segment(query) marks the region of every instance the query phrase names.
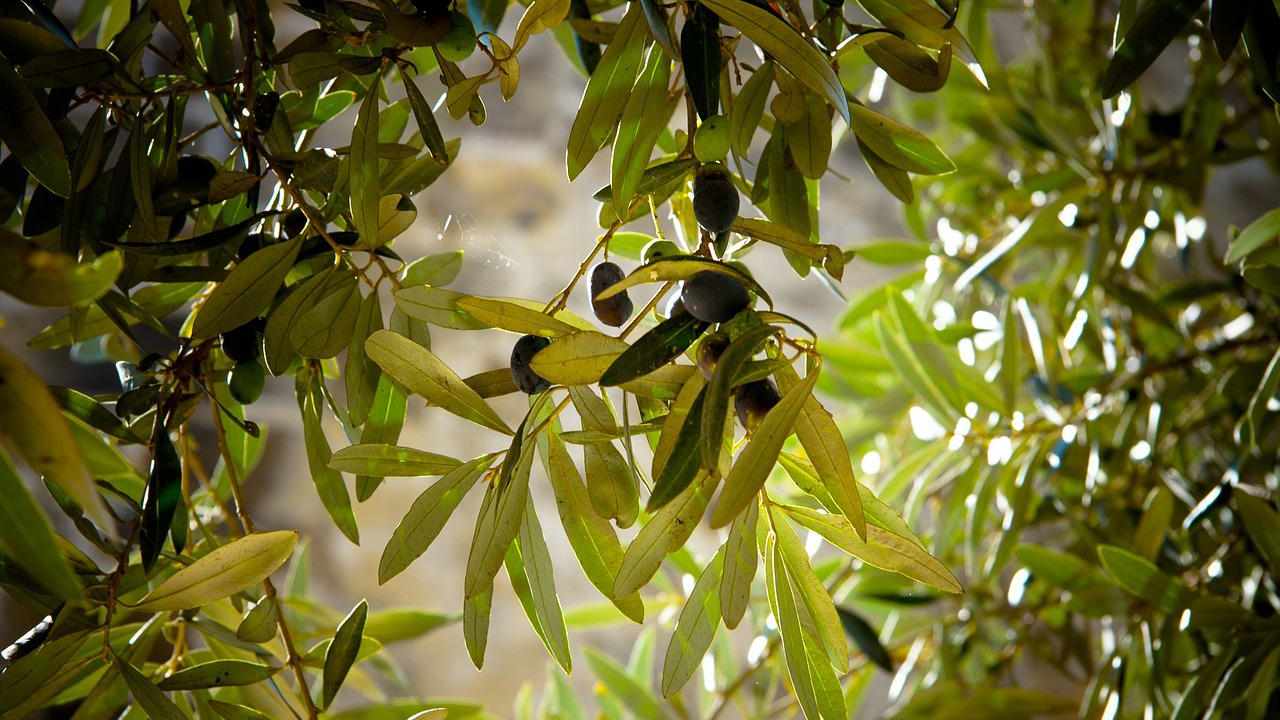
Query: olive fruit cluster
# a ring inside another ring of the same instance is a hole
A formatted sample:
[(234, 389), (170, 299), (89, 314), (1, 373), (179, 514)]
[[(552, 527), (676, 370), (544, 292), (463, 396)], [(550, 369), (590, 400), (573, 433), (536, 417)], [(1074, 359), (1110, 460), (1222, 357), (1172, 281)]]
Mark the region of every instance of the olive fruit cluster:
[(265, 321), (259, 317), (221, 335), (221, 346), (224, 354), (235, 363), (228, 373), (227, 378), (228, 389), (235, 400), (246, 405), (255, 402), (261, 395), (265, 387), (266, 375), (265, 369), (259, 358)]

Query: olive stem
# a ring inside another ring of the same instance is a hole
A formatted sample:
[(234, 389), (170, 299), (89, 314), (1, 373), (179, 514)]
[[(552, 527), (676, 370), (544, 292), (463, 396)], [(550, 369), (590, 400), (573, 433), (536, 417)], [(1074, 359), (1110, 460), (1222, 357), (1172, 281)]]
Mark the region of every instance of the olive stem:
[(543, 313), (553, 315), (560, 310), (564, 309), (573, 290), (587, 271), (596, 256), (608, 243), (612, 237), (621, 226), (622, 221), (618, 220), (613, 223), (600, 238), (588, 256), (581, 262), (574, 275), (566, 286), (553, 297), (544, 308)]
[[(286, 662), (292, 668), (299, 685), (299, 692), (304, 702), (309, 720), (317, 720), (319, 712), (312, 699), (301, 658), (294, 643), (291, 631), (286, 620), (283, 604), (280, 600), (274, 585), (268, 576), (262, 583), (265, 596), (275, 605), (278, 628), (287, 654)], [(215, 406), (212, 412), (219, 453), (226, 467), (227, 478), (231, 491), (236, 512), (246, 534), (254, 532), (254, 524), (247, 512), (240, 486), (239, 472), (231, 456), (227, 446), (225, 429), (219, 412)]]

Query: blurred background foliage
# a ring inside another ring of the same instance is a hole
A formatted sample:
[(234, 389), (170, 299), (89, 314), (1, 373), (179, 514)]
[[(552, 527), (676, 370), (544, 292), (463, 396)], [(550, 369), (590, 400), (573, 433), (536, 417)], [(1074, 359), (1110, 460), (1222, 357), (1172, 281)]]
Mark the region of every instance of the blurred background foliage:
[[(444, 706), (449, 716), (610, 717), (1273, 717), (1279, 647), (1280, 522), (1274, 506), (1280, 399), (1280, 210), (1274, 209), (1280, 21), (1274, 2), (879, 2), (752, 5), (802, 30), (833, 64), (852, 104), (926, 132), (891, 131), (888, 144), (925, 153), (890, 157), (874, 127), (852, 125), (778, 51), (777, 91), (730, 160), (746, 217), (775, 224), (739, 227), (729, 248), (699, 242), (690, 163), (608, 246), (629, 270), (658, 233), (688, 250), (743, 261), (783, 311), (817, 328), (823, 363), (817, 391), (838, 421), (871, 526), (909, 543), (871, 565), (852, 530), (823, 532), (842, 512), (796, 439), (783, 448), (759, 513), (761, 561), (741, 626), (714, 631), (731, 597), (718, 591), (735, 537), (703, 527), (680, 543), (643, 591), (646, 625), (638, 629), (580, 577), (541, 469), (535, 469), (532, 506), (546, 536), (572, 651), (556, 639), (549, 601), (502, 579), (494, 596), (486, 672), (474, 675), (475, 625), (460, 623), (471, 522), (454, 520), (425, 559), (383, 587), (391, 528), (426, 484), (393, 477), (379, 487), (366, 464), (330, 465), (329, 449), (370, 442), (350, 419), (352, 355), (293, 338), (281, 362), (296, 390), (268, 377), (265, 399), (242, 408), (226, 379), (235, 359), (188, 304), (253, 255), (307, 236), (289, 287), (329, 265), (345, 269), (317, 309), (373, 278), (392, 329), (434, 349), (511, 419), (529, 408), (502, 375), (512, 337), (406, 315), (379, 278), (481, 296), (553, 297), (611, 220), (590, 193), (620, 176), (599, 159), (570, 186), (560, 174), (590, 59), (627, 11), (610, 3), (530, 6), (472, 2), (454, 9), (503, 46), (435, 36), (429, 24), (391, 31), (392, 19), (437, 17), (408, 3), (62, 2), (21, 1), (0, 11), (4, 93), (15, 109), (3, 128), (4, 291), (4, 359), (6, 440), (46, 482), (24, 484), (6, 460), (2, 573), (10, 638), (38, 622), (0, 676), (3, 717), (208, 717), (305, 716), (334, 702), (332, 718), (406, 718)], [(803, 151), (793, 140), (777, 165), (776, 127), (794, 127), (795, 99), (822, 102), (831, 155), (793, 204), (756, 191)], [(400, 443), (466, 459), (499, 449), (463, 420), (411, 410)], [(742, 7), (705, 3), (721, 14), (726, 114), (762, 66)], [(166, 605), (165, 578), (217, 547), (235, 554), (236, 587)], [(772, 542), (794, 537), (784, 579), (811, 566), (818, 585), (794, 591), (801, 602), (829, 594), (839, 615), (779, 606)], [(179, 480), (188, 516), (146, 537), (147, 491), (159, 477)], [(643, 4), (652, 45), (685, 44), (694, 4)], [(697, 124), (691, 97), (688, 125), (680, 102), (638, 165), (688, 159), (685, 131)], [(97, 485), (70, 480), (32, 447), (59, 447), (64, 426)], [(840, 250), (815, 255), (822, 268), (762, 246), (783, 227)], [(837, 617), (852, 650), (847, 665), (807, 654), (835, 651), (820, 630)], [(357, 155), (372, 150), (380, 190), (361, 211)], [(669, 647), (702, 628), (708, 656), (677, 664)], [(368, 97), (382, 115), (372, 147), (355, 148)], [(435, 107), (430, 121), (401, 97), (415, 74)], [(192, 241), (187, 260), (159, 260), (139, 244)], [(275, 87), (286, 127), (262, 121), (264, 88)], [(625, 442), (627, 462), (647, 469), (651, 442)], [(253, 213), (305, 204), (301, 237), (284, 216)], [(945, 567), (931, 575), (893, 558), (933, 556)], [(268, 41), (275, 44), (254, 70), (241, 44)], [(687, 56), (679, 51), (671, 76), (694, 87)], [(31, 367), (55, 389), (31, 401)], [(301, 545), (288, 533), (252, 533), (254, 525), (302, 529)], [(560, 304), (588, 317), (583, 289)], [(477, 491), (455, 511), (467, 519), (481, 510)], [(31, 108), (53, 119), (47, 132), (25, 120)], [(554, 431), (587, 430), (571, 411)], [(296, 147), (337, 148), (331, 156), (292, 154)], [(427, 259), (395, 274), (396, 257)], [(639, 536), (617, 521), (623, 548)], [(243, 530), (261, 547), (227, 542)], [(71, 306), (49, 316), (28, 306)], [(49, 163), (50, 142), (70, 150)], [(166, 413), (172, 434), (153, 431)]]

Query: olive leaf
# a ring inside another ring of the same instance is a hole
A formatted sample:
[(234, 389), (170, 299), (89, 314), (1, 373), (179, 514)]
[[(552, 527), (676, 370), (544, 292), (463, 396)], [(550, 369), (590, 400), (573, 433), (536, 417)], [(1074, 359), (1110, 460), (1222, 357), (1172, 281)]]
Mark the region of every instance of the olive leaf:
[(480, 477), (487, 471), (492, 460), (492, 456), (482, 456), (456, 467), (427, 489), (413, 502), (408, 511), (396, 527), (382, 554), (378, 570), (379, 584), (384, 584), (402, 571), (418, 557), (423, 554), (439, 534), (461, 500)]
[(0, 493), (6, 500), (0, 504), (0, 547), (6, 556), (28, 574), (45, 590), (65, 601), (76, 601), (84, 592), (81, 583), (74, 573), (67, 559), (58, 548), (57, 538), (47, 516), (29, 492), (5, 452), (0, 451)]
[(158, 688), (164, 691), (193, 690), (206, 688), (250, 685), (265, 681), (278, 672), (280, 668), (242, 660), (227, 659), (210, 661), (188, 667), (166, 677), (158, 684)]
[(669, 697), (680, 690), (697, 670), (710, 646), (719, 625), (721, 607), (720, 584), (725, 564), (726, 547), (722, 546), (703, 570), (688, 597), (677, 620), (663, 663), (662, 682), (662, 695)]
[(526, 496), (526, 507), (521, 519), (520, 529), (515, 541), (507, 549), (505, 565), (513, 586), (528, 618), (550, 653), (566, 672), (571, 672), (572, 664), (567, 632), (555, 588), (551, 558), (530, 496)]
[(623, 112), (626, 97), (630, 92), (639, 70), (644, 49), (645, 33), (640, 21), (642, 11), (634, 5), (629, 7), (585, 88), (569, 134), (567, 156), (567, 170), (570, 181), (578, 176), (614, 131)]
[(0, 120), (0, 138), (21, 162), (23, 167), (42, 185), (58, 196), (66, 197), (71, 192), (71, 177), (68, 157), (62, 141), (40, 103), (25, 82), (20, 78), (8, 59), (0, 58), (0, 93), (10, 101), (10, 107)]
[(363, 632), (368, 613), (368, 603), (362, 599), (339, 624), (324, 657), (320, 708), (326, 708), (332, 703), (360, 652), (363, 638)]
[(240, 326), (256, 317), (270, 302), (296, 259), (303, 240), (299, 237), (287, 242), (274, 244), (259, 250), (234, 267), (229, 275), (207, 296), (196, 315), (191, 333), (194, 338), (208, 338)]
[(366, 353), (385, 372), (410, 391), (421, 396), (429, 402), (465, 419), (506, 434), (511, 434), (510, 428), (483, 399), (434, 354), (405, 337), (387, 330), (380, 330), (371, 334), (366, 342)]
[(384, 444), (357, 444), (333, 452), (328, 467), (338, 471), (361, 475), (386, 477), (397, 476), (411, 477), (444, 475), (458, 468), (463, 463), (453, 458), (413, 448)]
[(142, 598), (135, 609), (155, 612), (181, 610), (198, 607), (222, 599), (262, 581), (282, 565), (288, 559), (297, 543), (298, 535), (291, 531), (274, 531), (261, 533), (252, 533), (216, 548), (190, 565), (179, 570)]
[(784, 394), (782, 398), (767, 414), (735, 461), (725, 480), (725, 488), (711, 517), (712, 527), (721, 527), (728, 524), (752, 502), (773, 468), (784, 441), (793, 431), (796, 422), (818, 378), (818, 372), (813, 371), (799, 384)]
[(666, 126), (679, 98), (668, 94), (671, 61), (663, 49), (655, 45), (647, 50), (643, 64), (626, 100), (614, 139), (611, 163), (610, 187), (613, 206), (620, 211), (628, 207), (636, 192), (659, 135)]

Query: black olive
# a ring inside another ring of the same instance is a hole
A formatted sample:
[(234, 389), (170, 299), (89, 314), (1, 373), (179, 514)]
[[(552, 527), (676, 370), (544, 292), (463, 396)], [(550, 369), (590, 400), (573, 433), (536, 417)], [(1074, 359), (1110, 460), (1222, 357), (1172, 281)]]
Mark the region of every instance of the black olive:
[(238, 362), (229, 372), (227, 380), (230, 393), (235, 400), (245, 405), (255, 402), (261, 395), (265, 386), (265, 369), (262, 364), (255, 359)]
[(257, 359), (261, 345), (262, 332), (266, 324), (261, 319), (255, 319), (222, 334), (221, 339), (222, 350), (230, 359), (238, 363)]
[[(270, 129), (280, 102), (280, 95), (275, 92), (263, 92), (256, 96), (253, 103), (253, 109), (254, 121), (259, 131), (265, 132)], [(318, 9), (322, 11), (323, 7)]]
[(662, 318), (669, 318), (684, 314), (687, 312), (679, 294), (668, 296), (664, 303), (664, 307), (659, 310), (655, 308), (655, 314)]
[(598, 295), (624, 279), (625, 273), (617, 264), (610, 262), (602, 262), (593, 269), (590, 282), (591, 302), (594, 313), (601, 322), (609, 326), (618, 327), (626, 323), (633, 311), (633, 304), (626, 291), (617, 294), (605, 299), (597, 299)]
[(737, 389), (734, 394), (735, 410), (739, 421), (745, 429), (752, 430), (759, 425), (765, 416), (781, 399), (779, 392), (771, 380), (763, 379), (744, 384)]
[(283, 222), (283, 227), (286, 237), (290, 239), (294, 238), (305, 229), (308, 221), (304, 212), (299, 208), (295, 208), (287, 214)]
[(176, 165), (176, 181), (175, 186), (179, 191), (192, 194), (207, 192), (209, 184), (217, 174), (219, 168), (210, 160), (201, 156), (185, 155), (178, 158)]
[(550, 340), (541, 336), (531, 335), (524, 335), (513, 347), (510, 364), (514, 382), (521, 391), (532, 395), (543, 391), (550, 387), (550, 383), (538, 375), (531, 369), (530, 365), (535, 355), (550, 344)]
[(700, 226), (713, 233), (720, 233), (729, 230), (738, 213), (740, 200), (738, 192), (725, 168), (717, 162), (703, 166), (695, 176), (693, 190), (693, 200), (694, 214)]
[(713, 271), (701, 271), (684, 282), (681, 297), (685, 309), (697, 319), (712, 323), (725, 322), (750, 305), (750, 298), (746, 289), (735, 279), (726, 274)]
[(730, 344), (729, 339), (725, 334), (717, 332), (709, 335), (702, 340), (699, 346), (697, 354), (697, 365), (704, 378), (709, 381), (721, 356)]

